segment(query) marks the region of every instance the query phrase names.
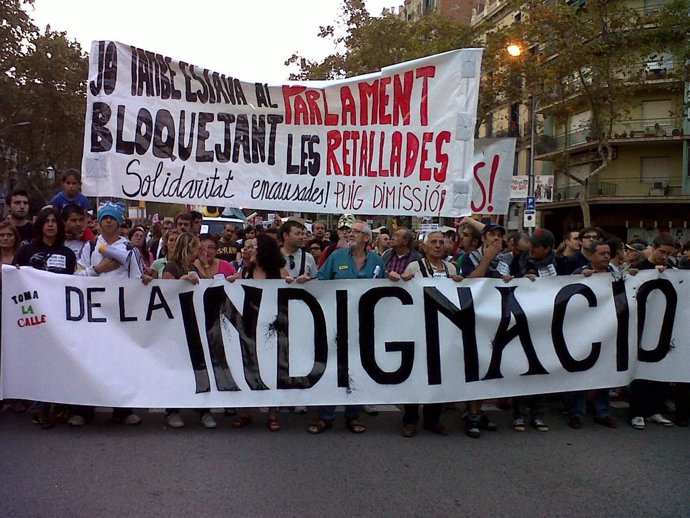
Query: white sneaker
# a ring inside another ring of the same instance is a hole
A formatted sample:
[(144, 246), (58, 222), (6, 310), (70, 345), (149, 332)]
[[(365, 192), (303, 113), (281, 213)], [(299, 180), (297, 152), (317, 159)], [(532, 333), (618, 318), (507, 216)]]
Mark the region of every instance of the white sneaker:
[(660, 414), (657, 413), (647, 418), (650, 422), (654, 422), (654, 423), (662, 425), (666, 427), (673, 427), (674, 423), (668, 419), (667, 419)]
[(133, 413), (130, 413), (123, 421), (124, 423), (128, 425), (137, 425), (141, 423), (141, 419), (137, 414)]
[(213, 416), (210, 412), (205, 412), (201, 417), (201, 422), (203, 427), (208, 429), (212, 429), (217, 427), (217, 423)]
[(646, 426), (644, 418), (640, 416), (637, 416), (631, 419), (631, 426), (636, 429), (640, 430), (644, 430)]
[(74, 415), (70, 417), (68, 421), (68, 425), (73, 426), (83, 426), (86, 424), (86, 420), (83, 416), (79, 415)]
[(184, 422), (179, 412), (172, 412), (166, 415), (165, 420), (168, 425), (173, 428), (180, 428), (184, 427)]
[(305, 406), (295, 406), (293, 411), (297, 414), (306, 414), (307, 412), (307, 407)]

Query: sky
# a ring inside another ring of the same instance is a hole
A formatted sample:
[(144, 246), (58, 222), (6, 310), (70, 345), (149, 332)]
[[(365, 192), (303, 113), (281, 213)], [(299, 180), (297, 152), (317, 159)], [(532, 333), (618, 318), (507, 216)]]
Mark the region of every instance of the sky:
[[(294, 52), (311, 59), (320, 60), (334, 50), (331, 42), (318, 37), (319, 26), (333, 24), (338, 17), (343, 0), (198, 0), (194, 1), (166, 0), (120, 0), (108, 2), (95, 2), (91, 0), (35, 0), (34, 8), (26, 8), (39, 29), (50, 24), (52, 30), (65, 31), (70, 40), (76, 39), (85, 51), (89, 52), (92, 40), (114, 40), (159, 53), (244, 80), (277, 83), (287, 80), (291, 70), (283, 64)], [(402, 4), (403, 0), (364, 0), (371, 15), (379, 15), (384, 7), (390, 8)]]

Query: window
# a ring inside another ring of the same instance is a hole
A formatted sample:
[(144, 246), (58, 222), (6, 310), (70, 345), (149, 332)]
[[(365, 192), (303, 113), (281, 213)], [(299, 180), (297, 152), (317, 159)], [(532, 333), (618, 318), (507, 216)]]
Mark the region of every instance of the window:
[(641, 157), (641, 182), (654, 184), (657, 183), (662, 183), (666, 184), (670, 175), (670, 157), (666, 156), (662, 157)]

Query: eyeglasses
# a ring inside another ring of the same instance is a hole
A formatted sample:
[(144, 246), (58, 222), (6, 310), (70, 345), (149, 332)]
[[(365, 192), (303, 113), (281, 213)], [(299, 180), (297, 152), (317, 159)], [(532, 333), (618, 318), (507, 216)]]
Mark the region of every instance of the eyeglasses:
[(293, 255), (289, 255), (288, 257), (289, 261), (289, 267), (290, 269), (294, 269), (296, 265), (295, 260)]
[(354, 229), (353, 228), (350, 232), (354, 234), (363, 234), (364, 232), (360, 230)]

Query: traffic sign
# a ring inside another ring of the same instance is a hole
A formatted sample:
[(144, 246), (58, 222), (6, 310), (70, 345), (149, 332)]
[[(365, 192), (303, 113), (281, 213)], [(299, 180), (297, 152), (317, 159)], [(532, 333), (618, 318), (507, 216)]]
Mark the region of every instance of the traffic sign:
[(536, 209), (536, 200), (534, 196), (532, 196), (526, 198), (525, 211), (535, 211)]

